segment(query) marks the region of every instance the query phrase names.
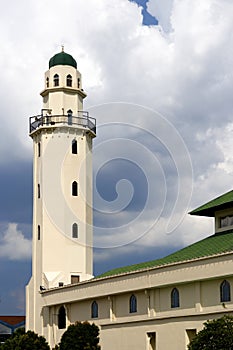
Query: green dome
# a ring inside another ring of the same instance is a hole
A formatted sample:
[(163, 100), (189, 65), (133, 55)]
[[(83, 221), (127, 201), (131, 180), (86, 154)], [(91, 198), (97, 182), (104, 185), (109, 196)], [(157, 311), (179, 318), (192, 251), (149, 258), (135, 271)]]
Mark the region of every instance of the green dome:
[(77, 65), (76, 61), (72, 56), (68, 54), (63, 51), (59, 53), (54, 55), (49, 61), (49, 68), (50, 68), (57, 65), (68, 65), (73, 67), (77, 69)]

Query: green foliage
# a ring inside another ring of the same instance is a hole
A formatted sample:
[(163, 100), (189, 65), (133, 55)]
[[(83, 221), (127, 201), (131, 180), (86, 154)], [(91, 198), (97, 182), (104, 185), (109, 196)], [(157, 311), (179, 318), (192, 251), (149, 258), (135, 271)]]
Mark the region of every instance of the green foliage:
[(91, 324), (88, 322), (76, 322), (74, 325), (70, 325), (67, 330), (62, 336), (59, 349), (62, 350), (100, 350), (99, 341), (99, 328), (95, 324)]
[(24, 329), (20, 328), (19, 327), (5, 343), (0, 346), (0, 350), (49, 350), (50, 348), (44, 337), (40, 336), (39, 336), (35, 333), (31, 331), (28, 331), (25, 333)]
[(221, 318), (211, 321), (204, 322), (204, 327), (190, 343), (188, 347), (189, 350), (233, 350), (233, 316), (225, 316)]

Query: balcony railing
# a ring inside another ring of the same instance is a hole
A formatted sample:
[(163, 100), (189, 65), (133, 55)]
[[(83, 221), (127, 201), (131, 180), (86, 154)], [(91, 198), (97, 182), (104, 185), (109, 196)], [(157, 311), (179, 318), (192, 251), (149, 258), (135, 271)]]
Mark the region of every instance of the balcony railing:
[(46, 116), (43, 110), (42, 113), (43, 114), (31, 117), (30, 116), (29, 125), (30, 133), (31, 133), (41, 127), (64, 126), (62, 125), (75, 126), (80, 126), (89, 130), (96, 134), (96, 119), (89, 116), (88, 112), (83, 112), (85, 111), (78, 112), (77, 116), (71, 114), (63, 115), (52, 115), (48, 113), (47, 112)]

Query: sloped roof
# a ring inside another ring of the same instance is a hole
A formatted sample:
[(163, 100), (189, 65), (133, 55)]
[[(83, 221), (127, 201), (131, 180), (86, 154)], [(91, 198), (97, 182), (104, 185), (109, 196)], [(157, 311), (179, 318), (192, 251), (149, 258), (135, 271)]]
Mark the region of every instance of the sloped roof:
[(230, 191), (216, 198), (197, 208), (189, 213), (189, 214), (194, 215), (205, 216), (214, 217), (216, 211), (233, 207), (233, 190)]
[(228, 252), (233, 252), (233, 230), (231, 230), (220, 234), (216, 234), (206, 238), (189, 246), (182, 249), (163, 258), (146, 262), (123, 267), (113, 269), (102, 274), (96, 277), (97, 278), (110, 276), (133, 272), (138, 271), (144, 269), (162, 266), (175, 263), (183, 262), (205, 257), (209, 257)]
[(0, 316), (0, 323), (1, 321), (4, 322), (6, 324), (8, 324), (14, 326), (19, 324), (25, 322), (25, 316)]

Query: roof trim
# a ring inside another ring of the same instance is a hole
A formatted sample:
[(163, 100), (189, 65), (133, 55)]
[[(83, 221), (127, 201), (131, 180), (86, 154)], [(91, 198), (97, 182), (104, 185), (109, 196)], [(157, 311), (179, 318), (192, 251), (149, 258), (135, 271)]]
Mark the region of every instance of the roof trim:
[(215, 217), (215, 212), (219, 210), (225, 210), (223, 209), (233, 208), (233, 190), (232, 190), (228, 192), (220, 196), (219, 196), (212, 200), (197, 208), (193, 210), (188, 214), (192, 215), (197, 215), (202, 216)]

